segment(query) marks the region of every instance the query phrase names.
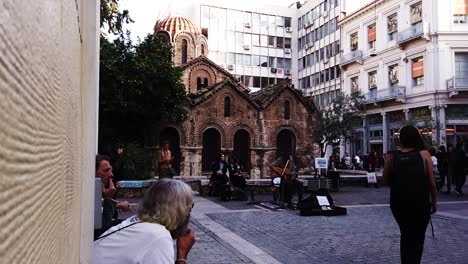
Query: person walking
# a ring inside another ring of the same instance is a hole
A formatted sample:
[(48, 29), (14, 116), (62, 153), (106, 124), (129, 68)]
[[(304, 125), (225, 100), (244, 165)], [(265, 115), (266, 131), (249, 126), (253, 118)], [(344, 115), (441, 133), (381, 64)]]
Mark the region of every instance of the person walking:
[(462, 144), (458, 143), (454, 152), (452, 153), (450, 163), (449, 163), (452, 168), (451, 173), (452, 171), (453, 178), (455, 185), (455, 193), (459, 196), (463, 195), (462, 188), (466, 181), (466, 171), (467, 166), (466, 164), (468, 160), (462, 147)]
[(432, 160), (430, 154), (424, 150), (424, 144), (418, 129), (412, 126), (405, 126), (399, 130), (400, 145), (400, 149), (392, 152), (388, 153), (383, 175), (385, 182), (390, 184), (390, 206), (394, 217), (399, 226), (401, 235), (400, 244), (401, 264), (417, 264), (421, 262), (424, 246), (425, 234), (430, 218), (430, 214), (437, 212), (436, 193), (436, 188), (432, 164)]
[(448, 154), (446, 150), (445, 146), (439, 146), (439, 150), (436, 155), (439, 173), (441, 179), (440, 186), (439, 186), (441, 190), (445, 184), (445, 180), (447, 179), (447, 191), (449, 194), (450, 190), (450, 179), (448, 176), (448, 169), (449, 165), (448, 158)]

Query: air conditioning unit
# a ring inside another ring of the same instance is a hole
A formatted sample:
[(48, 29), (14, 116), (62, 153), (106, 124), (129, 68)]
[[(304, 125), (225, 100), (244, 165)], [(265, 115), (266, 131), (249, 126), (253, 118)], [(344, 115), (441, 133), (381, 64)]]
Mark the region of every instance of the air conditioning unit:
[(249, 23), (245, 23), (245, 27), (247, 28), (251, 28), (251, 24)]
[(313, 47), (315, 42), (313, 41), (312, 40), (309, 44), (309, 47)]
[(322, 17), (324, 17), (324, 18), (328, 16), (328, 11), (327, 13), (326, 11), (322, 13)]
[(324, 58), (323, 61), (324, 64), (327, 64), (329, 62), (329, 58)]
[(304, 44), (304, 49), (308, 49), (309, 47), (309, 45), (307, 43), (305, 46)]
[(285, 75), (291, 75), (291, 69), (286, 69), (285, 71)]
[(291, 49), (287, 48), (285, 48), (284, 51), (285, 54), (290, 54), (291, 53)]
[(275, 68), (271, 68), (271, 73), (277, 73), (277, 69)]
[(286, 27), (286, 32), (288, 33), (292, 33), (292, 28), (290, 27)]
[(377, 54), (375, 48), (373, 48), (369, 50), (369, 55), (370, 57), (374, 57), (378, 55)]
[(314, 24), (310, 22), (306, 22), (308, 23), (305, 23), (305, 28), (308, 28)]
[(234, 65), (228, 65), (228, 70), (234, 70)]
[(250, 50), (250, 45), (245, 45), (242, 47), (246, 50)]

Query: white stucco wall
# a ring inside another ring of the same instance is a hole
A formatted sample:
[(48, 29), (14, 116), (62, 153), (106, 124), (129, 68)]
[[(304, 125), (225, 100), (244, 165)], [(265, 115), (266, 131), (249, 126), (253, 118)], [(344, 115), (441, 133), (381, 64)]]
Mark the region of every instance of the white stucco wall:
[(0, 258), (2, 263), (91, 263), (93, 228), (94, 167), (94, 156), (96, 151), (98, 62), (98, 2), (82, 0), (70, 1), (25, 1), (3, 0), (0, 11), (0, 125)]

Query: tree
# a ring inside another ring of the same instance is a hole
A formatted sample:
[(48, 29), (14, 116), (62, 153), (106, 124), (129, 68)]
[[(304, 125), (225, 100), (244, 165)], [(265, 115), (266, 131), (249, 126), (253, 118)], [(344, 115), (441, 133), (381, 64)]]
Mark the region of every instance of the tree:
[(105, 24), (108, 28), (108, 33), (112, 33), (116, 35), (123, 33), (122, 27), (123, 23), (133, 23), (134, 21), (130, 18), (129, 11), (127, 10), (120, 11), (118, 4), (118, 0), (100, 0), (100, 27), (103, 28)]
[(339, 141), (340, 139), (349, 140), (353, 140), (355, 136), (354, 128), (361, 117), (365, 112), (365, 107), (364, 96), (354, 92), (352, 95), (340, 95), (329, 104), (322, 109), (317, 129), (318, 129), (317, 133), (319, 141), (323, 146)]

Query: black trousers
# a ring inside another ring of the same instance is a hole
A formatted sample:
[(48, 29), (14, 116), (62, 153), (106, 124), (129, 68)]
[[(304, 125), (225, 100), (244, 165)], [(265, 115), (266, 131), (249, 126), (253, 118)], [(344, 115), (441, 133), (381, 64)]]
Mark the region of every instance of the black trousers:
[(429, 207), (427, 210), (421, 209), (420, 210), (392, 208), (393, 215), (399, 226), (401, 235), (400, 244), (401, 264), (417, 264), (421, 262), (423, 250), (426, 230), (429, 222), (430, 214)]
[(463, 185), (465, 184), (466, 180), (466, 176), (464, 172), (465, 171), (461, 172), (460, 172), (455, 175), (455, 189), (460, 192), (462, 192)]
[(304, 190), (302, 182), (298, 181), (295, 177), (294, 179), (288, 181), (282, 180), (281, 182), (279, 192), (280, 190), (280, 198), (282, 202), (285, 202), (291, 205), (293, 196), (296, 191), (298, 196), (298, 201), (301, 201), (303, 197), (303, 192)]

